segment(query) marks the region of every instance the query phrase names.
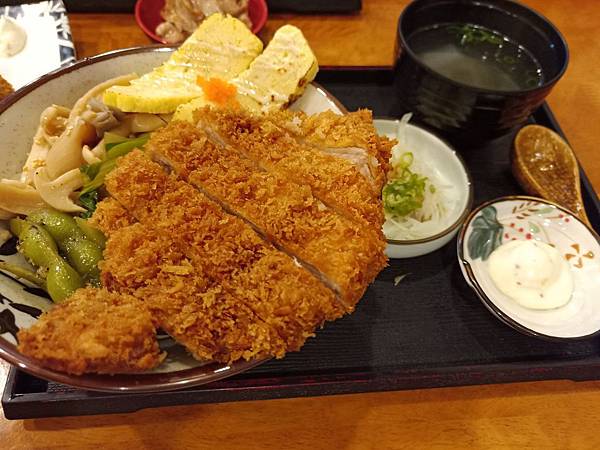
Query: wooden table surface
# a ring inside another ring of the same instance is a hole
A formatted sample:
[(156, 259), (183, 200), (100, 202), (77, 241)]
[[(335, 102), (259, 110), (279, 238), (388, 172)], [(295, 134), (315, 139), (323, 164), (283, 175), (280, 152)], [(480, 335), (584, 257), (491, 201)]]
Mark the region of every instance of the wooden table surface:
[[(581, 382), (558, 381), (364, 394), (328, 397), (174, 407), (147, 410), (132, 414), (15, 421), (7, 421), (0, 413), (0, 449), (57, 448), (145, 448), (178, 449), (199, 447), (247, 449), (260, 448), (379, 448), (534, 448), (555, 449), (600, 447), (600, 382)], [(600, 191), (600, 161), (597, 142), (600, 113), (600, 85), (598, 81), (600, 54), (600, 3), (596, 0), (525, 0), (528, 4), (550, 18), (562, 31), (570, 45), (571, 59), (568, 71), (549, 97), (549, 102), (596, 190)], [(293, 23), (301, 28), (315, 51), (321, 65), (366, 66), (392, 65), (396, 21), (407, 0), (364, 0), (362, 13), (348, 16), (272, 15), (260, 36), (266, 40), (284, 23)], [(71, 26), (79, 57), (90, 56), (104, 51), (151, 43), (138, 28), (132, 15), (70, 14)], [(0, 361), (0, 387), (4, 383), (9, 366)]]

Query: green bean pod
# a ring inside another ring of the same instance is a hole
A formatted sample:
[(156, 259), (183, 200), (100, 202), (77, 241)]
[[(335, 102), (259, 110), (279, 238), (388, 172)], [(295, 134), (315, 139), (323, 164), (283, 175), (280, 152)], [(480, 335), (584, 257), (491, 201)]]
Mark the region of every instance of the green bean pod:
[(92, 241), (86, 238), (82, 239), (77, 239), (73, 238), (67, 240), (63, 243), (59, 245), (66, 255), (69, 261), (85, 281), (91, 281), (94, 285), (99, 280), (100, 272), (99, 273), (98, 263), (102, 258), (102, 251), (99, 246)]
[(102, 248), (84, 233), (75, 220), (68, 214), (52, 210), (42, 210), (28, 216), (28, 220), (43, 225), (44, 227), (55, 240), (60, 250), (66, 257), (69, 262), (84, 279), (98, 285), (99, 275), (98, 263), (102, 258)]
[(11, 219), (10, 224), (11, 231), (19, 238), (19, 249), (26, 259), (36, 266), (45, 268), (55, 263), (56, 259), (59, 258), (57, 246), (51, 235), (42, 227), (21, 219)]
[(36, 266), (41, 268), (46, 275), (45, 287), (53, 301), (58, 303), (68, 297), (77, 289), (84, 285), (80, 275), (59, 255), (57, 245), (50, 233), (43, 226), (20, 219), (11, 219), (10, 224), (11, 231), (19, 238), (19, 250), (27, 260)]
[(80, 217), (73, 217), (79, 227), (86, 236), (89, 239), (99, 246), (103, 250), (105, 247), (106, 242), (106, 238), (102, 232), (98, 229), (89, 224), (87, 220)]
[(46, 289), (46, 281), (35, 272), (28, 269), (15, 264), (11, 264), (4, 261), (0, 261), (0, 270), (3, 270), (13, 274), (14, 275), (19, 278), (24, 279), (42, 288)]
[(55, 264), (49, 267), (46, 279), (46, 285), (47, 291), (54, 302), (59, 303), (73, 294), (78, 289), (83, 286), (83, 282), (80, 276), (75, 269), (59, 257)]

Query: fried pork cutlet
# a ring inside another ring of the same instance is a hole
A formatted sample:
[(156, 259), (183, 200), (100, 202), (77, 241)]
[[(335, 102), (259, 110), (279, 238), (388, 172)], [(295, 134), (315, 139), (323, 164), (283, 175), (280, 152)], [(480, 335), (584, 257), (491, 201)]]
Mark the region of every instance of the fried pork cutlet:
[(12, 85), (1, 76), (0, 77), (0, 100), (1, 100), (14, 92)]
[(56, 370), (78, 375), (91, 372), (107, 374), (141, 371), (151, 369), (159, 365), (165, 356), (160, 352), (155, 333), (155, 327), (152, 317), (142, 302), (126, 294), (112, 293), (104, 289), (85, 288), (77, 291), (68, 299), (41, 316), (39, 320), (30, 328), (19, 332), (19, 351), (38, 361), (46, 367)]
[(386, 174), (389, 170), (389, 160), (394, 142), (384, 137), (378, 136), (373, 124), (373, 120), (371, 111), (364, 109), (342, 115), (329, 111), (307, 116), (304, 112), (279, 111), (264, 118), (290, 133), (298, 142), (312, 145), (318, 150), (324, 153), (347, 160), (356, 166), (361, 173), (370, 181), (376, 191), (380, 192), (386, 181)]
[(101, 267), (104, 285), (111, 290), (130, 293), (144, 302), (162, 329), (187, 348), (198, 359), (228, 362), (242, 358), (247, 360), (273, 356), (282, 356), (285, 352), (284, 344), (277, 334), (261, 320), (240, 300), (225, 292), (204, 274), (203, 268), (195, 265), (185, 256), (182, 250), (187, 244), (174, 235), (142, 224), (137, 223), (115, 231), (108, 240)]
[(378, 234), (383, 239), (381, 229), (384, 219), (379, 190), (372, 185), (351, 162), (316, 150), (313, 145), (302, 144), (286, 130), (269, 121), (268, 116), (253, 116), (243, 113), (207, 108), (198, 109), (194, 114), (194, 121), (200, 129), (206, 132), (212, 142), (220, 146), (228, 145), (256, 162), (266, 170), (277, 173), (298, 184), (309, 185), (317, 198), (343, 215), (359, 222), (368, 230)]
[(295, 184), (279, 175), (259, 169), (254, 162), (240, 155), (229, 147), (218, 147), (209, 142), (204, 132), (188, 123), (174, 123), (155, 133), (146, 147), (146, 153), (172, 168), (184, 180), (195, 186), (250, 223), (279, 248), (296, 258), (305, 266), (314, 271), (340, 294), (345, 304), (354, 306), (362, 296), (368, 285), (386, 264), (383, 242), (364, 232), (362, 227), (336, 213), (313, 197), (310, 187)]
[[(135, 151), (119, 160), (117, 167), (106, 179), (107, 191), (144, 225), (153, 227), (159, 232), (171, 234), (178, 239), (186, 256), (201, 273), (245, 305), (274, 330), (284, 342), (288, 351), (299, 349), (306, 339), (314, 334), (314, 330), (326, 320), (332, 320), (341, 316), (344, 312), (337, 301), (333, 292), (320, 283), (314, 276), (294, 263), (291, 258), (260, 238), (244, 221), (226, 213), (215, 203), (191, 186), (165, 173), (158, 164), (151, 161), (140, 151)], [(207, 327), (212, 318), (206, 318)]]
[(135, 219), (115, 200), (111, 198), (107, 198), (98, 203), (95, 211), (89, 220), (89, 224), (99, 229), (107, 237), (119, 229), (135, 223)]

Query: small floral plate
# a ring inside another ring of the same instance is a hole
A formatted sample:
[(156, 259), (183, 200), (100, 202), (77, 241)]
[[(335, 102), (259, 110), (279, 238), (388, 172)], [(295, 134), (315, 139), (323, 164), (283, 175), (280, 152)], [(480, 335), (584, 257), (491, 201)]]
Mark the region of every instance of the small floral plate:
[[(600, 332), (600, 237), (572, 213), (558, 205), (538, 198), (525, 196), (510, 196), (484, 203), (473, 211), (464, 223), (457, 242), (458, 258), (462, 272), (466, 280), (489, 310), (502, 321), (524, 334), (546, 339), (577, 339), (588, 338)], [(498, 246), (512, 240), (535, 240), (547, 243), (557, 249), (568, 263), (574, 279), (574, 290), (570, 301), (562, 307), (549, 310), (534, 310), (526, 308), (504, 294), (497, 288), (489, 274), (488, 257)]]

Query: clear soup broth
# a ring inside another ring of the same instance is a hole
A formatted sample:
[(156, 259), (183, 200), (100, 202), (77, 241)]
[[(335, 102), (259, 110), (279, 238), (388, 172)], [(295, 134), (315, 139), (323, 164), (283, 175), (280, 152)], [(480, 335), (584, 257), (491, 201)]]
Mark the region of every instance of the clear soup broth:
[(538, 62), (527, 49), (498, 32), (479, 26), (461, 23), (448, 23), (425, 28), (417, 31), (408, 38), (409, 46), (421, 61), (433, 70), (454, 81), (474, 87), (500, 91), (514, 91), (533, 88), (541, 85), (544, 80), (542, 70)]

